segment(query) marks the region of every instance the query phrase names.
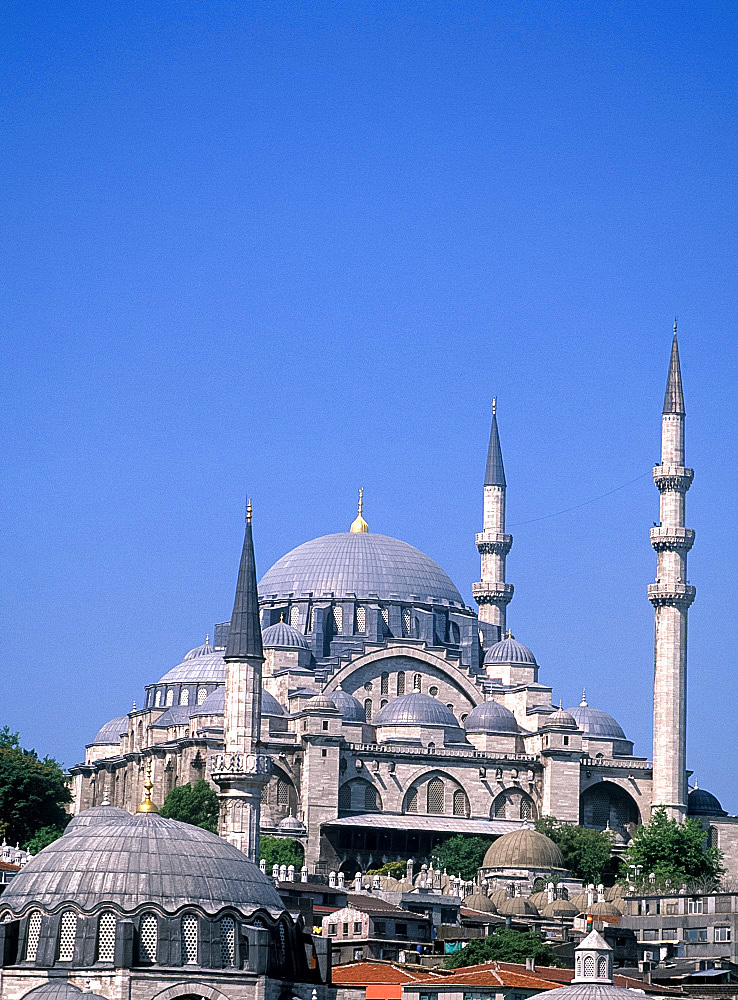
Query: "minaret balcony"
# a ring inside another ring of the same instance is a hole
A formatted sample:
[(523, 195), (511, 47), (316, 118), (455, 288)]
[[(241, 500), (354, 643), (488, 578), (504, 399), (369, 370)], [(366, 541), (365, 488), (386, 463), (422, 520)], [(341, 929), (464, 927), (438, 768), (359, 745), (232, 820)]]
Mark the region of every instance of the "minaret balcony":
[(486, 530), (479, 533), (475, 534), (475, 544), (480, 554), (493, 554), (505, 556), (509, 553), (512, 545), (512, 536), (509, 534), (502, 533), (491, 530)]
[(695, 534), (694, 530), (682, 527), (664, 526), (659, 526), (652, 527), (649, 533), (652, 546), (657, 552), (666, 551), (689, 551), (694, 543)]
[(695, 599), (696, 589), (692, 584), (660, 582), (647, 585), (647, 597), (654, 607), (672, 606), (687, 609)]
[(472, 584), (472, 596), (478, 605), (505, 605), (509, 604), (513, 596), (514, 588), (512, 584), (504, 582), (477, 582)]
[(673, 465), (661, 464), (652, 468), (652, 474), (656, 487), (660, 492), (671, 491), (686, 492), (691, 486), (694, 475), (694, 469)]

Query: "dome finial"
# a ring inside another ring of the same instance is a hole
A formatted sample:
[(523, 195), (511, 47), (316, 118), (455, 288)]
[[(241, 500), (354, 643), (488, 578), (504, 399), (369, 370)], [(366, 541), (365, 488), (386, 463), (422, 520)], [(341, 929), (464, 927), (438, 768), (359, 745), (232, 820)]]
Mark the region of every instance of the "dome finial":
[(363, 488), (359, 488), (358, 505), (358, 515), (349, 528), (351, 533), (369, 533), (369, 527), (363, 516)]
[(109, 806), (111, 805), (110, 801), (108, 785), (104, 785), (104, 792), (102, 802), (101, 804), (104, 806)]
[(583, 687), (582, 692), (582, 697), (581, 699), (580, 706), (587, 706), (586, 693), (586, 688)]
[(138, 807), (137, 812), (142, 813), (154, 813), (158, 812), (156, 805), (152, 802), (151, 793), (153, 788), (152, 773), (152, 762), (150, 757), (146, 764), (145, 778), (143, 784), (144, 790), (144, 798)]

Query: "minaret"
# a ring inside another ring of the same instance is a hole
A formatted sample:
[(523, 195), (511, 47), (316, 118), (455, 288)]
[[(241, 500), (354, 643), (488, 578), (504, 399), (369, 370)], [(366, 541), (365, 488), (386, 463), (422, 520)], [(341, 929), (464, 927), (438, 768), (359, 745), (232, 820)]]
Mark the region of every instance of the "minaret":
[(694, 542), (694, 531), (685, 527), (685, 495), (692, 482), (693, 470), (685, 466), (685, 414), (675, 320), (671, 355), (662, 418), (661, 463), (653, 469), (653, 478), (660, 495), (660, 522), (650, 530), (651, 543), (657, 554), (656, 582), (648, 586), (648, 596), (655, 613), (654, 668), (653, 767), (652, 806), (664, 806), (670, 818), (684, 819), (687, 809), (686, 752), (686, 680), (687, 612), (695, 596), (695, 588), (687, 582), (687, 554)]
[(211, 756), (211, 775), (219, 786), (221, 804), (219, 834), (241, 850), (253, 861), (258, 861), (260, 810), (262, 789), (269, 779), (271, 759), (259, 753), (263, 653), (251, 522), (252, 510), (250, 499), (247, 506), (246, 527), (233, 610), (224, 658), (226, 663), (226, 680), (224, 722), (224, 752)]
[(481, 557), (481, 582), (472, 584), (472, 594), (479, 607), (479, 620), (499, 627), (501, 639), (506, 629), (506, 608), (513, 596), (513, 585), (505, 582), (505, 560), (512, 544), (512, 536), (505, 533), (505, 507), (506, 483), (496, 415), (496, 399), (492, 400), (492, 422), (488, 452), (484, 488), (483, 530), (475, 535), (476, 545)]

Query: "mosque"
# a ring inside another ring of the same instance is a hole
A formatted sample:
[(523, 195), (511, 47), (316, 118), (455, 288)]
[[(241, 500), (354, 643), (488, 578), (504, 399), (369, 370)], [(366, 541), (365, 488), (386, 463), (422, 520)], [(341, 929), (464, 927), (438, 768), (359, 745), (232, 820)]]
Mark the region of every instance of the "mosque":
[(621, 850), (657, 803), (678, 819), (692, 813), (709, 828), (711, 841), (724, 851), (728, 868), (738, 873), (738, 820), (727, 816), (715, 797), (698, 788), (688, 793), (686, 761), (686, 621), (695, 592), (687, 577), (686, 562), (695, 534), (685, 526), (685, 496), (693, 477), (684, 456), (685, 409), (675, 329), (662, 417), (662, 455), (652, 474), (660, 496), (660, 518), (649, 534), (657, 556), (656, 580), (647, 589), (655, 614), (654, 741), (652, 759), (638, 755), (617, 719), (587, 700), (566, 709), (557, 706), (533, 652), (507, 629), (506, 613), (514, 588), (506, 579), (506, 559), (513, 541), (505, 526), (506, 481), (495, 404), (483, 488), (483, 520), (475, 540), (481, 559), (481, 580), (472, 584), (475, 612), (440, 566), (407, 542), (369, 531), (360, 494), (358, 515), (349, 530), (306, 541), (279, 559), (256, 584), (250, 507), (232, 617), (146, 688), (143, 704), (105, 723), (88, 744), (84, 761), (71, 768), (75, 814), (106, 801), (132, 813), (141, 800), (147, 769), (152, 770), (155, 800), (163, 802), (173, 787), (206, 777), (221, 794), (221, 835), (255, 859), (259, 832), (301, 840), (311, 872), (353, 872), (394, 860), (428, 857), (439, 839), (455, 833), (502, 835), (545, 815), (613, 833), (616, 848)]

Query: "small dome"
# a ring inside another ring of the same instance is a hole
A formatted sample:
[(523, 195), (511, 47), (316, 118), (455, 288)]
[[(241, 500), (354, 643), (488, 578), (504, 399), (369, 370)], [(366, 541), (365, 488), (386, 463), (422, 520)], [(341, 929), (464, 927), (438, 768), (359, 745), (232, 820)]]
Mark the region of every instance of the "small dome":
[(537, 908), (527, 899), (521, 896), (517, 896), (506, 899), (498, 908), (498, 914), (506, 916), (528, 916), (535, 917), (539, 915)]
[(84, 993), (65, 979), (56, 979), (45, 983), (25, 994), (23, 1000), (105, 1000), (101, 995), (89, 992)]
[(210, 644), (209, 636), (207, 636), (205, 643), (192, 649), (184, 656), (183, 661), (184, 662), (191, 660), (198, 657), (213, 654), (214, 649)]
[(281, 621), (263, 629), (262, 638), (264, 648), (300, 648), (309, 650), (310, 646), (306, 636), (297, 629), (283, 621)]
[(361, 703), (356, 698), (339, 686), (337, 689), (327, 694), (327, 696), (332, 702), (341, 714), (345, 721), (366, 722), (365, 710)]
[(262, 698), (261, 709), (262, 715), (273, 716), (283, 716), (286, 714), (283, 707), (270, 692), (262, 687)]
[(112, 823), (130, 823), (133, 819), (132, 815), (125, 810), (108, 804), (104, 804), (85, 809), (71, 819), (65, 830), (64, 835), (88, 826)]
[(588, 905), (589, 898), (587, 892), (581, 892), (571, 897), (570, 902), (577, 907), (577, 912), (580, 913), (586, 912)]
[(589, 706), (583, 691), (583, 696), (580, 705), (566, 710), (574, 719), (578, 727), (586, 735), (594, 738), (613, 739), (626, 739), (624, 731), (614, 718), (602, 710)]
[(544, 890), (532, 894), (528, 897), (531, 903), (533, 903), (539, 911), (548, 903), (548, 892)]
[(548, 717), (544, 723), (542, 728), (558, 728), (577, 729), (577, 723), (573, 716), (568, 712), (560, 707), (553, 714)]
[(128, 716), (124, 715), (116, 717), (105, 724), (100, 728), (93, 740), (91, 745), (109, 745), (119, 743), (121, 735), (127, 733), (129, 721)]
[(290, 815), (281, 820), (278, 825), (278, 830), (284, 833), (288, 833), (296, 835), (306, 835), (306, 830), (305, 826), (297, 817)]
[(580, 911), (571, 901), (564, 899), (557, 899), (547, 903), (540, 911), (541, 916), (548, 918), (561, 918), (559, 917), (572, 918), (577, 916)]
[(451, 710), (444, 704), (437, 699), (419, 692), (413, 692), (393, 699), (377, 713), (373, 721), (374, 726), (402, 726), (407, 725), (438, 726), (459, 728), (459, 724)]
[(477, 890), (463, 899), (462, 906), (480, 912), (493, 913), (497, 913), (497, 908), (491, 899), (483, 893)]
[(503, 888), (499, 888), (491, 891), (489, 897), (497, 908), (509, 898), (507, 890)]
[(588, 915), (595, 917), (618, 917), (622, 916), (621, 910), (613, 903), (602, 900), (592, 904), (591, 906), (587, 906), (584, 912)]
[(515, 664), (538, 665), (531, 650), (508, 633), (508, 636), (494, 644), (486, 651), (484, 658), (484, 664), (506, 663)]
[(464, 727), (468, 733), (493, 733), (514, 734), (519, 732), (518, 724), (512, 712), (494, 700), (489, 700), (475, 707), (469, 714), (464, 723)]
[(160, 684), (194, 683), (225, 683), (226, 675), (226, 666), (223, 657), (224, 649), (215, 650), (207, 644), (190, 651), (181, 662), (162, 676), (158, 682)]
[(523, 828), (502, 836), (489, 847), (485, 855), (483, 863), (483, 868), (565, 869), (562, 855), (556, 844), (549, 838), (533, 829)]
[(304, 708), (304, 711), (310, 711), (334, 713), (337, 711), (336, 705), (329, 697), (322, 693), (320, 693), (309, 699)]
[(726, 816), (727, 812), (723, 808), (717, 797), (705, 789), (696, 787), (688, 793), (688, 815), (719, 815)]

